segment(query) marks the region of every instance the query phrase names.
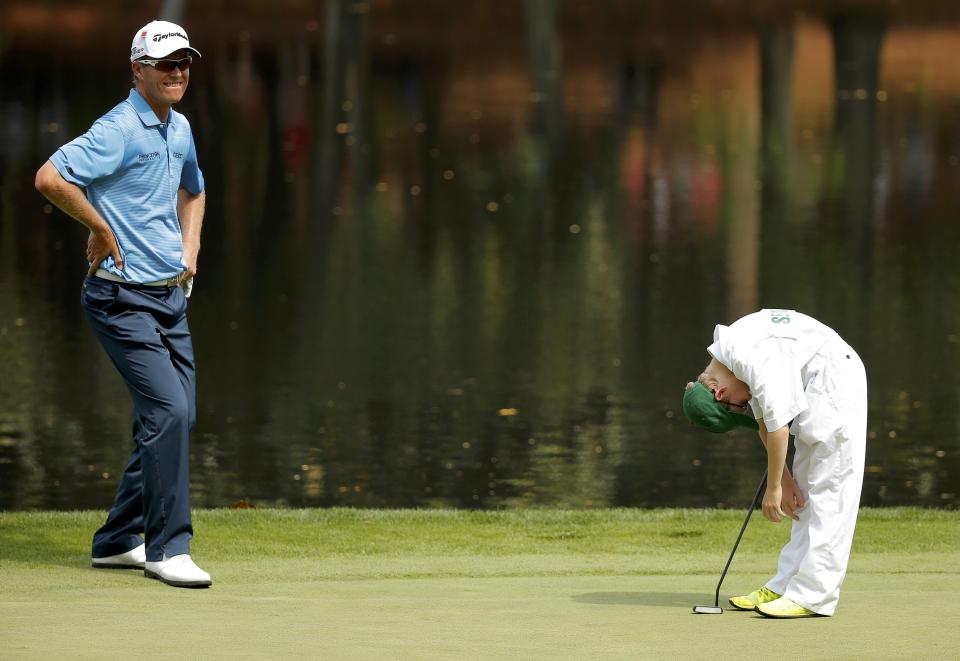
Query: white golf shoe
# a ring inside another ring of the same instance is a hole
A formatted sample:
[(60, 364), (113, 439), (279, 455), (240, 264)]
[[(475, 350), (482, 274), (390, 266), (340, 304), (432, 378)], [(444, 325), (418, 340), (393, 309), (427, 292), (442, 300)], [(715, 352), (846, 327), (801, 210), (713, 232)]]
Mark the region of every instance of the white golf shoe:
[(140, 569), (144, 568), (146, 559), (145, 552), (145, 544), (142, 544), (137, 547), (127, 552), (120, 554), (106, 557), (92, 558), (91, 564), (95, 568), (124, 569)]
[(210, 575), (198, 567), (192, 560), (189, 554), (179, 554), (171, 557), (164, 555), (163, 560), (154, 562), (146, 561), (144, 573), (146, 577), (157, 579), (171, 586), (193, 588), (209, 587), (212, 583)]

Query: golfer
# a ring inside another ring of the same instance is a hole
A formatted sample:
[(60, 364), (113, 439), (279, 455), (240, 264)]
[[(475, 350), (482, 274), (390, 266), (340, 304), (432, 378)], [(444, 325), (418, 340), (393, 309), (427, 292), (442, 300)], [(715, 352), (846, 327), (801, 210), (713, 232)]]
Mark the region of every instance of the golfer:
[[(793, 618), (835, 614), (852, 544), (862, 486), (866, 439), (867, 395), (865, 371), (859, 356), (836, 332), (811, 317), (794, 311), (765, 309), (746, 316), (729, 326), (716, 325), (713, 343), (707, 349), (712, 359), (695, 383), (687, 383), (682, 409), (692, 423), (714, 433), (723, 433), (737, 426), (756, 428), (767, 453), (768, 481), (762, 502), (763, 516), (775, 523), (787, 516), (793, 520), (790, 540), (781, 551), (776, 574), (764, 586), (748, 595), (730, 599), (731, 606), (743, 610), (755, 610), (771, 618)], [(792, 476), (785, 463), (790, 434), (794, 436), (795, 453)]]
[(189, 500), (189, 439), (195, 420), (195, 363), (187, 317), (187, 297), (196, 272), (205, 199), (204, 186), (189, 122), (171, 107), (182, 99), (188, 85), (191, 63), (201, 54), (190, 46), (185, 29), (169, 22), (154, 21), (135, 32), (130, 57), (134, 85), (127, 98), (97, 120), (87, 132), (62, 147), (37, 171), (36, 188), (56, 206), (90, 229), (86, 254), (90, 266), (82, 288), (81, 303), (97, 337), (124, 380), (133, 399), (133, 449), (107, 519), (93, 537), (92, 565), (99, 568), (143, 568), (146, 576), (180, 587), (207, 587), (211, 577), (191, 560), (189, 544), (193, 533)]

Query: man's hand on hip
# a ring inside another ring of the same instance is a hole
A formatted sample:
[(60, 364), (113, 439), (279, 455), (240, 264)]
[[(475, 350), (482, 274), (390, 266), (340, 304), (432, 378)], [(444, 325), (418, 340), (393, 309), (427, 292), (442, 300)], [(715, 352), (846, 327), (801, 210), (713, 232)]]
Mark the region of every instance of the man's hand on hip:
[(180, 274), (180, 281), (183, 282), (192, 279), (197, 273), (197, 266), (198, 256), (195, 252), (184, 249), (183, 260), (187, 268)]
[(88, 274), (93, 275), (100, 266), (101, 262), (109, 256), (112, 256), (117, 268), (123, 270), (123, 263), (115, 236), (111, 230), (107, 229), (104, 231), (91, 231), (87, 244), (86, 257), (91, 266), (88, 270)]

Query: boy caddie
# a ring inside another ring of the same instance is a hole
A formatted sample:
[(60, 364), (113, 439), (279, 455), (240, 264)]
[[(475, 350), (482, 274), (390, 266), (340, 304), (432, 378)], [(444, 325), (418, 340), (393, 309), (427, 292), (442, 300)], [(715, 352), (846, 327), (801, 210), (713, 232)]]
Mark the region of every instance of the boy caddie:
[[(858, 512), (865, 461), (867, 407), (866, 373), (858, 355), (835, 331), (811, 317), (795, 311), (764, 309), (741, 318), (729, 326), (716, 325), (713, 342), (707, 349), (711, 360), (697, 380), (686, 385), (682, 406), (689, 421), (710, 432), (723, 433), (740, 426), (756, 429), (767, 453), (768, 479), (762, 503), (764, 517), (775, 523), (786, 517), (793, 519), (790, 540), (781, 551), (775, 576), (751, 594), (730, 599), (731, 605), (740, 610), (755, 610), (771, 619), (834, 615), (847, 567)], [(790, 434), (794, 436), (795, 453), (792, 474), (785, 465)]]

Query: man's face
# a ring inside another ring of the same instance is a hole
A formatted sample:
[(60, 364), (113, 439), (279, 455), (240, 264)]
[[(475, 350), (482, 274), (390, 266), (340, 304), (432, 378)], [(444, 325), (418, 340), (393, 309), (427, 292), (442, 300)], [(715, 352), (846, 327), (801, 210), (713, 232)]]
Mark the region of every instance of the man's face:
[[(189, 66), (174, 66), (168, 73), (161, 69), (170, 68), (170, 63), (162, 62), (155, 66), (134, 61), (133, 68), (135, 73), (138, 77), (138, 88), (147, 99), (153, 107), (162, 106), (170, 106), (180, 101), (185, 93), (189, 80)], [(184, 60), (189, 55), (187, 50), (179, 50), (167, 56), (162, 60)]]

